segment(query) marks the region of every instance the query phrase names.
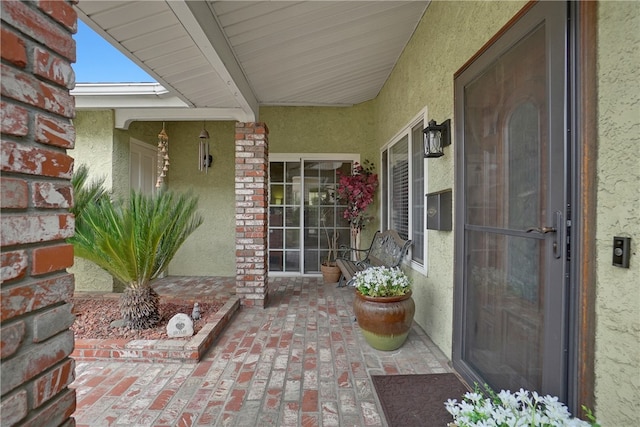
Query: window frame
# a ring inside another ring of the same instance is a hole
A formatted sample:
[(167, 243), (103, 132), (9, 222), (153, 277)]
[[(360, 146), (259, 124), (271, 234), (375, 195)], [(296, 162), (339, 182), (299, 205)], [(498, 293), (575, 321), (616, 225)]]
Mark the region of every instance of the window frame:
[[(409, 239), (414, 240), (415, 227), (421, 225), (416, 223), (417, 218), (414, 218), (414, 173), (413, 144), (417, 143), (423, 148), (423, 141), (421, 137), (418, 142), (413, 140), (413, 129), (422, 123), (423, 130), (427, 120), (427, 112), (426, 108), (415, 116), (398, 132), (381, 147), (380, 153), (381, 175), (381, 200), (379, 216), (380, 220), (380, 228), (384, 230), (392, 227), (391, 222), (392, 218), (390, 200), (388, 193), (391, 184), (389, 162), (391, 158), (389, 150), (395, 145), (402, 142), (404, 138), (408, 139), (407, 149), (408, 163), (408, 221)], [(423, 175), (421, 180), (423, 187), (422, 206), (421, 233), (423, 237), (422, 263), (413, 259), (413, 244), (409, 250), (408, 256), (404, 259), (403, 264), (420, 273), (427, 275), (428, 245), (428, 234), (426, 230), (426, 195), (428, 187), (428, 171), (426, 159), (421, 157)]]

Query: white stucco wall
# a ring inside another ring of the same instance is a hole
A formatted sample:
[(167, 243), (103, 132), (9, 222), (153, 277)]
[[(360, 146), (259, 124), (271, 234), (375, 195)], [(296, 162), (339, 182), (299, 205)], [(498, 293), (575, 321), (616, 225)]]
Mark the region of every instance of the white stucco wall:
[[(598, 140), (596, 264), (597, 274), (595, 378), (596, 411), (603, 426), (638, 426), (638, 410), (640, 398), (640, 260), (637, 255), (640, 236), (640, 2), (599, 2), (598, 10)], [(631, 257), (629, 270), (612, 266), (612, 240), (614, 236), (631, 237)]]

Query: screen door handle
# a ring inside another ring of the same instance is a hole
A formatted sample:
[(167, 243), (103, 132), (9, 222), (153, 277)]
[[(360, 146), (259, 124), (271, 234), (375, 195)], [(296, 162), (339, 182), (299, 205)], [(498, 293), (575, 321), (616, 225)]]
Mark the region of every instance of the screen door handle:
[(553, 243), (553, 252), (554, 258), (559, 259), (562, 257), (564, 244), (563, 237), (564, 239), (564, 232), (558, 232), (559, 228), (563, 227), (563, 217), (562, 212), (556, 211), (554, 214), (554, 225), (551, 227), (536, 227), (530, 228), (525, 231), (528, 233), (533, 233), (533, 232), (541, 234), (555, 233)]
[(556, 228), (552, 227), (533, 227), (535, 228), (530, 228), (526, 230), (527, 233), (531, 233), (533, 232), (537, 233), (542, 234), (552, 233), (557, 231)]

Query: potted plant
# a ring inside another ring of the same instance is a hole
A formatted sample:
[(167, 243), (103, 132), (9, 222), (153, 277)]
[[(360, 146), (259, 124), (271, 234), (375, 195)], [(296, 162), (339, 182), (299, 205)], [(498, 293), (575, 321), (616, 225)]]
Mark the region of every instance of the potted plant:
[(321, 219), (327, 240), (328, 251), (327, 258), (321, 263), (321, 270), (324, 283), (336, 283), (339, 281), (341, 273), (339, 268), (336, 264), (337, 251), (337, 247), (339, 235), (334, 229), (330, 236), (326, 221), (326, 216), (324, 213)]
[(464, 396), (463, 401), (459, 402), (455, 399), (449, 399), (445, 404), (446, 409), (454, 417), (454, 422), (447, 425), (451, 427), (493, 426), (500, 427), (506, 426), (543, 427), (559, 426), (592, 427), (600, 427), (590, 410), (583, 406), (588, 422), (572, 417), (566, 406), (555, 397), (548, 395), (542, 396), (535, 392), (526, 391), (522, 389), (514, 393), (504, 390), (496, 394), (486, 383), (482, 392), (476, 383), (474, 392), (467, 392)]
[[(343, 217), (349, 221), (351, 234), (351, 248), (359, 249), (360, 237), (361, 231), (365, 226), (373, 217), (366, 214), (366, 210), (373, 201), (373, 197), (378, 186), (378, 177), (375, 171), (374, 165), (369, 160), (365, 160), (363, 164), (355, 163), (351, 175), (342, 175), (338, 183), (337, 190), (338, 197), (347, 205), (343, 213)], [(352, 251), (352, 260), (357, 262), (357, 251)]]
[(389, 351), (397, 349), (405, 342), (411, 327), (415, 310), (415, 304), (412, 298), (411, 281), (401, 269), (380, 266), (368, 268), (355, 274), (353, 284), (356, 289), (353, 308), (358, 324), (367, 343), (375, 349)]

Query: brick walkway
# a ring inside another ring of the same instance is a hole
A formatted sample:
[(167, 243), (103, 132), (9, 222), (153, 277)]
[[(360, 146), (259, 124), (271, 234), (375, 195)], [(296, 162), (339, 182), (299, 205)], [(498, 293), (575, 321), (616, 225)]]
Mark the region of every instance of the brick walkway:
[[(199, 363), (77, 362), (74, 386), (77, 393), (77, 409), (74, 415), (78, 426), (242, 426), (386, 426), (385, 420), (369, 375), (449, 372), (448, 360), (416, 324), (400, 350), (392, 352), (377, 351), (368, 346), (360, 334), (352, 313), (353, 290), (322, 284), (319, 278), (270, 278), (271, 295), (267, 308), (241, 308), (215, 344)], [(161, 292), (183, 292), (189, 280), (168, 278), (157, 288)], [(215, 283), (201, 286), (200, 292), (233, 292), (229, 280), (212, 279)]]

